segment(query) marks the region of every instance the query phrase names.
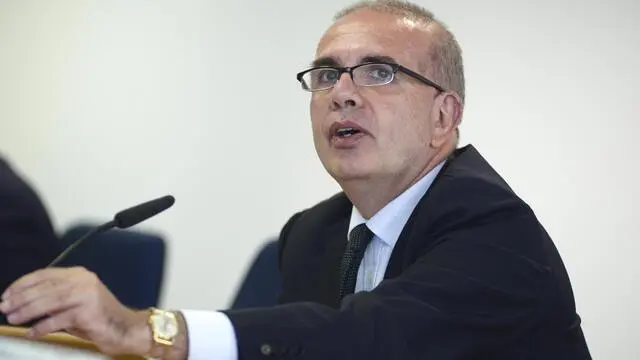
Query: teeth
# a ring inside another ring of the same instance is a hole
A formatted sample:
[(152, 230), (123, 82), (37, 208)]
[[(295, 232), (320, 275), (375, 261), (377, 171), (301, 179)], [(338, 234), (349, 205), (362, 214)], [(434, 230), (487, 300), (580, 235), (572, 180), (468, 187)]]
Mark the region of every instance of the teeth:
[(338, 129), (337, 134), (339, 136), (346, 137), (354, 135), (358, 131), (353, 128), (340, 128), (342, 129)]

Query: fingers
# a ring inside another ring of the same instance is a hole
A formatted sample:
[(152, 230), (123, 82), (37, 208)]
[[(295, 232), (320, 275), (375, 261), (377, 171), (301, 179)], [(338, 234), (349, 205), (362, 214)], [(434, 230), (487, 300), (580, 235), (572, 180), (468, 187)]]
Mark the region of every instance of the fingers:
[(5, 300), (17, 293), (23, 292), (25, 290), (46, 281), (55, 281), (58, 279), (67, 279), (87, 271), (84, 268), (78, 267), (72, 268), (48, 268), (37, 270), (20, 278), (10, 285), (3, 293), (0, 300)]
[(20, 278), (11, 284), (3, 293), (1, 297), (2, 300), (5, 300), (13, 294), (21, 292), (29, 288), (49, 279), (60, 276), (60, 272), (61, 274), (69, 270), (67, 269), (41, 269), (28, 274)]
[(40, 321), (30, 328), (27, 333), (27, 337), (36, 338), (41, 337), (50, 333), (56, 332), (72, 328), (74, 328), (77, 315), (77, 310), (73, 309), (72, 310), (64, 311), (49, 317)]
[(8, 288), (3, 295), (3, 300), (0, 304), (0, 311), (8, 315), (7, 320), (13, 324), (18, 324), (61, 311), (77, 304), (78, 296), (74, 297), (73, 294), (77, 293), (76, 289), (80, 289), (87, 284), (93, 283), (98, 277), (82, 268), (50, 268), (36, 271), (19, 279)]
[(68, 290), (69, 285), (62, 283), (57, 279), (49, 279), (41, 281), (34, 285), (12, 292), (11, 295), (6, 297), (4, 301), (0, 305), (0, 310), (6, 313), (12, 312), (23, 306), (28, 304), (40, 297), (47, 296), (50, 292), (55, 292), (61, 288)]
[(57, 286), (53, 286), (46, 283), (40, 283), (43, 285), (30, 288), (24, 292), (16, 295), (16, 299), (12, 298), (6, 301), (8, 310), (3, 310), (7, 316), (7, 320), (14, 325), (21, 324), (49, 315), (55, 314), (72, 308), (81, 304), (83, 297), (82, 291), (69, 284), (62, 284)]
[(132, 310), (120, 303), (95, 274), (83, 268), (62, 269), (58, 268), (49, 268), (26, 275), (12, 284), (5, 292), (0, 303), (0, 311), (8, 315), (7, 319), (12, 324), (21, 324), (35, 320), (35, 324), (26, 335), (36, 337), (63, 330), (73, 333), (93, 342), (101, 349), (115, 353), (124, 353), (141, 348), (139, 344), (131, 342), (131, 334), (142, 334), (133, 338), (146, 340), (149, 335), (146, 317), (140, 317)]

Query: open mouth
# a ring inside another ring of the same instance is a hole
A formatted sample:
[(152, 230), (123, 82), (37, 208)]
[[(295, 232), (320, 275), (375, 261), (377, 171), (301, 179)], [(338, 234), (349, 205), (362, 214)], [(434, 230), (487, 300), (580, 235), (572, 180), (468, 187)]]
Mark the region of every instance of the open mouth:
[(349, 127), (344, 127), (346, 128), (341, 128), (336, 131), (335, 135), (341, 138), (344, 138), (352, 136), (356, 134), (361, 133), (361, 131), (357, 129)]

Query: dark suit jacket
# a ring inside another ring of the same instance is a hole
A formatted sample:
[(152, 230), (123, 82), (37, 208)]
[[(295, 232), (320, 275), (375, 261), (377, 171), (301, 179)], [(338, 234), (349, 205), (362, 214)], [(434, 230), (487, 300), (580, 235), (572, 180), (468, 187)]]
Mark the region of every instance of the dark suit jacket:
[(392, 253), (384, 281), (374, 291), (357, 293), (337, 304), (339, 263), (346, 241), (351, 204), (344, 194), (339, 194), (292, 217), (282, 230), (280, 241), (283, 284), (282, 305), (264, 309), (226, 311), (236, 330), (240, 359), (293, 358), (316, 360), (338, 359), (517, 360), (582, 360), (590, 358), (576, 311), (570, 281), (556, 248), (528, 205), (520, 199), (471, 145), (454, 153), (411, 215)]
[[(0, 158), (0, 294), (14, 281), (26, 274), (47, 265), (57, 254), (60, 250), (60, 245), (46, 211), (38, 196), (32, 188), (12, 170), (8, 163)], [(0, 324), (4, 321), (0, 314)]]

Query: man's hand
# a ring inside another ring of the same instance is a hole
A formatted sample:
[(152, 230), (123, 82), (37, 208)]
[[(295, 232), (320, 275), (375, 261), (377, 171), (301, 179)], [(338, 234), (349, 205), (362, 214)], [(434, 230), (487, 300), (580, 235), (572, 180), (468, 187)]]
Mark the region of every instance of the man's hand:
[(148, 313), (144, 311), (135, 311), (122, 305), (99, 279), (96, 275), (83, 268), (51, 268), (35, 271), (17, 280), (1, 295), (0, 311), (7, 315), (7, 319), (11, 324), (18, 325), (32, 321), (39, 320), (27, 333), (32, 337), (37, 337), (58, 331), (64, 331), (92, 342), (104, 353), (109, 355), (124, 354), (147, 354), (152, 344), (151, 333), (146, 321)]

